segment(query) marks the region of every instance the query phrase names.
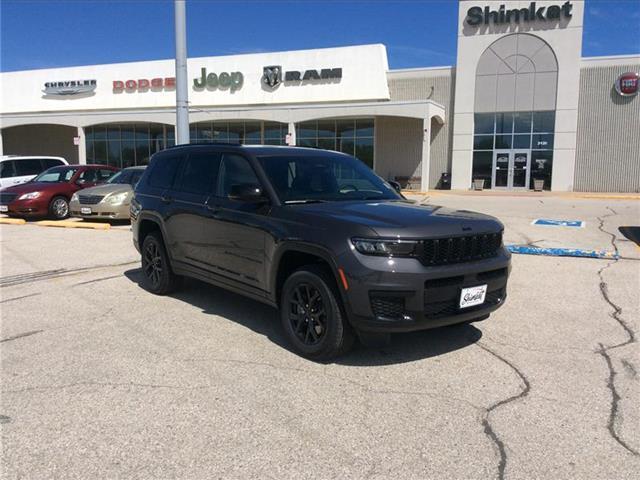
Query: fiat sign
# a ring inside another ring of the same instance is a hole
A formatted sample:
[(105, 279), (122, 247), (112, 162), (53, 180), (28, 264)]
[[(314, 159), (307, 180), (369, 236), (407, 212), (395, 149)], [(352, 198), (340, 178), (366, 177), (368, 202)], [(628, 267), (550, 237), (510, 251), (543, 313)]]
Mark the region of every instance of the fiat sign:
[(628, 72), (623, 74), (618, 77), (615, 83), (615, 88), (618, 94), (622, 96), (632, 96), (637, 94), (640, 75), (636, 72)]

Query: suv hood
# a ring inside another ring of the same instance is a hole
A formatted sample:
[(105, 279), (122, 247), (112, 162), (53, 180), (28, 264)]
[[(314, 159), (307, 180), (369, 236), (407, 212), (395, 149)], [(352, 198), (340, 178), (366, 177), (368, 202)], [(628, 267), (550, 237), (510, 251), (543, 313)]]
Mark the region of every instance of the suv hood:
[[(379, 201), (377, 202), (334, 202), (304, 205), (296, 208), (300, 208), (299, 213), (308, 216), (321, 217), (317, 220), (328, 220), (332, 219), (368, 227), (381, 237), (424, 238), (479, 233), (490, 233), (502, 231), (503, 225), (498, 220), (491, 216), (464, 210), (457, 210), (431, 205), (421, 205), (403, 201)], [(330, 227), (331, 221), (323, 222)]]

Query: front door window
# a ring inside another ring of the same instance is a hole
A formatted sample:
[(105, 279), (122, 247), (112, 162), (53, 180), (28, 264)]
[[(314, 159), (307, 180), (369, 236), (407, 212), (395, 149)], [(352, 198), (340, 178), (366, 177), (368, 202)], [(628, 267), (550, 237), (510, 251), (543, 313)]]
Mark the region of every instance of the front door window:
[(530, 151), (518, 150), (506, 150), (504, 151), (495, 151), (494, 154), (492, 184), (492, 188), (515, 189), (526, 189), (529, 185), (530, 159)]

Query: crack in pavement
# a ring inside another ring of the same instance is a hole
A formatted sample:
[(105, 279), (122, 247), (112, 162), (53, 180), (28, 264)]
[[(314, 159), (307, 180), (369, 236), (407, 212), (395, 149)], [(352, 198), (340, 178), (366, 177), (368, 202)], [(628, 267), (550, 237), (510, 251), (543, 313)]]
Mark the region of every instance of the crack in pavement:
[(607, 427), (612, 437), (623, 447), (632, 454), (636, 456), (640, 456), (640, 453), (624, 441), (620, 436), (616, 430), (616, 420), (618, 419), (619, 411), (619, 402), (621, 398), (615, 387), (615, 378), (617, 373), (613, 367), (613, 364), (611, 358), (603, 344), (600, 344), (600, 349), (597, 353), (601, 355), (606, 361), (609, 372), (609, 376), (607, 380), (607, 386), (612, 394), (612, 398), (610, 412)]
[[(622, 308), (611, 300), (608, 289), (608, 285), (603, 276), (603, 272), (619, 261), (619, 259), (614, 259), (598, 270), (597, 274), (599, 279), (599, 289), (604, 300), (614, 311), (608, 315), (612, 318), (620, 325), (625, 332), (627, 339), (623, 342), (609, 346), (599, 343), (599, 348), (595, 353), (603, 357), (607, 366), (609, 373), (606, 384), (611, 394), (610, 412), (607, 424), (607, 428), (612, 438), (620, 445), (630, 453), (635, 456), (640, 456), (640, 452), (631, 446), (621, 437), (616, 428), (620, 417), (620, 408), (619, 404), (621, 397), (616, 388), (615, 383), (615, 379), (618, 374), (615, 369), (609, 351), (629, 345), (636, 342), (635, 332), (622, 317)], [(603, 233), (610, 236), (610, 242), (616, 254), (620, 254), (616, 243), (617, 239), (616, 235), (604, 229), (605, 219), (617, 215), (616, 211), (609, 207), (605, 207), (612, 213), (598, 217), (599, 222), (598, 229)]]
[(41, 293), (40, 292), (36, 292), (31, 294), (20, 296), (2, 300), (0, 303), (5, 303), (13, 301), (31, 297), (41, 295)]
[(99, 278), (81, 282), (73, 284), (72, 287), (74, 287), (100, 282), (116, 278), (124, 277), (121, 273), (116, 275), (112, 275), (103, 277), (99, 277)]
[(508, 456), (504, 442), (500, 438), (490, 423), (490, 414), (499, 407), (523, 398), (527, 396), (531, 389), (530, 383), (526, 376), (511, 362), (504, 357), (495, 352), (480, 342), (477, 342), (476, 345), (499, 360), (504, 363), (514, 371), (520, 379), (522, 383), (521, 390), (518, 394), (510, 396), (499, 401), (484, 409), (485, 413), (482, 422), (485, 435), (496, 445), (499, 454), (498, 473), (498, 478), (501, 480), (505, 479), (505, 474)]
[(6, 342), (33, 335), (36, 334), (41, 333), (45, 330), (36, 330), (34, 331), (30, 331), (19, 334), (9, 337), (0, 340), (0, 343)]

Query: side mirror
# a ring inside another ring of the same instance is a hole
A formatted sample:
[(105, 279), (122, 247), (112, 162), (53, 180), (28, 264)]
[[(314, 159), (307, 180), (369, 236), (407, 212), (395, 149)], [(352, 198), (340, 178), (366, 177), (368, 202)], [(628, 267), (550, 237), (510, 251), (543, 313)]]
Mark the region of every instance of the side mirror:
[(402, 192), (401, 186), (398, 182), (389, 180), (390, 181), (387, 181), (394, 189), (397, 193), (401, 194)]
[(268, 201), (267, 197), (260, 186), (256, 184), (235, 184), (237, 185), (232, 185), (228, 197), (232, 200), (248, 203), (264, 203)]

